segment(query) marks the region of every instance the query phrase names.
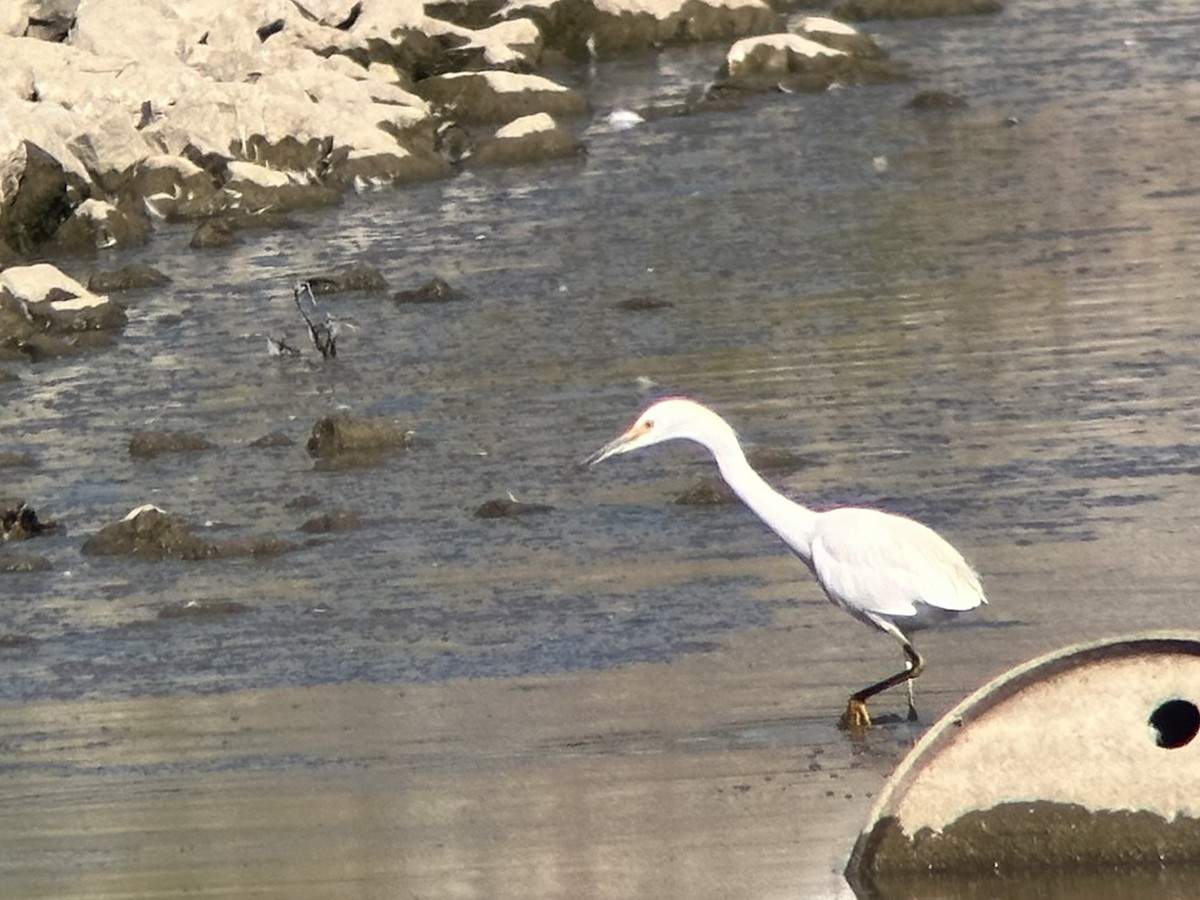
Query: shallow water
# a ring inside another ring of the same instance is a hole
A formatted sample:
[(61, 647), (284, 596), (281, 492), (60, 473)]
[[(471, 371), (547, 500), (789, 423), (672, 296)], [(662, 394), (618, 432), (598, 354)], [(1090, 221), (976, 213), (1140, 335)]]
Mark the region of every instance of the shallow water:
[[(1067, 643), (1150, 628), (1194, 628), (1198, 515), (1196, 244), (1200, 229), (1200, 91), (1193, 80), (1200, 16), (1186, 2), (1137, 3), (1118, 10), (1044, 0), (980, 20), (873, 24), (892, 54), (916, 61), (912, 85), (752, 99), (737, 111), (669, 119), (614, 133), (599, 119), (609, 108), (681, 99), (711, 75), (722, 49), (690, 48), (579, 72), (599, 111), (580, 162), (464, 174), (447, 182), (364, 196), (228, 251), (188, 252), (186, 229), (165, 228), (147, 249), (103, 257), (96, 268), (146, 260), (173, 276), (169, 290), (133, 295), (125, 337), (99, 355), (27, 368), (0, 399), (8, 446), (37, 456), (35, 472), (2, 471), (5, 487), (69, 530), (22, 548), (51, 558), (51, 572), (4, 576), (0, 631), (34, 637), (33, 646), (0, 649), (7, 748), (17, 748), (7, 792), (67, 817), (79, 808), (70, 780), (130, 829), (158, 832), (155, 795), (139, 811), (121, 805), (130, 781), (153, 773), (186, 793), (236, 792), (237, 779), (274, 772), (300, 795), (318, 778), (385, 795), (407, 756), (373, 767), (358, 745), (405, 740), (405, 731), (360, 715), (337, 749), (308, 752), (326, 726), (306, 709), (274, 723), (269, 749), (196, 759), (169, 747), (151, 772), (114, 757), (62, 760), (75, 717), (138, 709), (129, 749), (199, 702), (262, 705), (302, 688), (361, 689), (347, 705), (398, 703), (408, 688), (460, 695), (462, 679), (483, 679), (506, 715), (519, 714), (522, 678), (547, 679), (579, 741), (593, 723), (568, 711), (617, 677), (625, 700), (646, 705), (647, 729), (686, 701), (686, 733), (723, 747), (722, 765), (758, 765), (728, 734), (746, 722), (767, 721), (785, 748), (767, 754), (783, 773), (808, 745), (849, 754), (830, 723), (847, 693), (898, 665), (898, 649), (829, 608), (805, 573), (743, 509), (676, 507), (671, 499), (712, 468), (694, 449), (669, 446), (581, 471), (575, 464), (618, 431), (654, 393), (691, 393), (716, 405), (752, 444), (796, 451), (811, 465), (774, 479), (812, 504), (873, 503), (920, 517), (948, 535), (981, 569), (992, 604), (956, 628), (924, 638), (923, 710), (934, 715), (1007, 666)], [(269, 359), (263, 334), (302, 336), (289, 294), (295, 278), (350, 263), (378, 266), (396, 289), (439, 275), (472, 295), (465, 303), (407, 309), (366, 293), (327, 300), (360, 328), (342, 337), (338, 361)], [(147, 501), (225, 534), (275, 534), (307, 544), (272, 561), (143, 564), (81, 557), (83, 537)], [(715, 881), (756, 897), (800, 885), (804, 896), (839, 890), (835, 862), (906, 737), (860, 767), (849, 799), (795, 773), (795, 797), (820, 801), (837, 823), (787, 833), (818, 848), (807, 856), (776, 847), (775, 886), (749, 876), (755, 856), (734, 854)], [(319, 471), (302, 447), (314, 419), (336, 409), (402, 418), (428, 443), (372, 469)], [(588, 859), (587, 844), (617, 841), (628, 823), (599, 813), (591, 828), (545, 851), (574, 873), (573, 895), (633, 896)], [(127, 457), (129, 434), (144, 427), (206, 431), (221, 450), (146, 462)], [(739, 701), (723, 683), (660, 695), (656, 684), (688, 684), (672, 672), (744, 671), (758, 659), (762, 679)], [(446, 741), (444, 791), (479, 765), (493, 736), (468, 729)], [(364, 896), (416, 882), (384, 865), (387, 843), (362, 847)], [(309, 541), (296, 529), (317, 511), (357, 509), (366, 527)], [(903, 104), (924, 86), (961, 91), (973, 105), (954, 115), (912, 113)], [(506, 492), (556, 509), (516, 520), (476, 520), (473, 508)], [(158, 619), (161, 608), (189, 601), (239, 600), (249, 612), (206, 620)], [(48, 867), (20, 875), (28, 896), (116, 896), (120, 891), (38, 880)], [(513, 875), (493, 886), (460, 883), (457, 896), (555, 896)], [(295, 858), (283, 853), (228, 892), (279, 884)], [(659, 739), (664, 778), (695, 759), (690, 744)], [(169, 868), (155, 893), (181, 890), (213, 860), (198, 851), (188, 877)], [(629, 313), (613, 305), (636, 295), (671, 301), (669, 309)], [(535, 734), (519, 765), (557, 765)], [(280, 429), (296, 446), (262, 451), (247, 443)], [(369, 821), (346, 813), (335, 834), (354, 842)], [(454, 842), (466, 826), (451, 821), (421, 839)], [(316, 511), (295, 512), (285, 502), (308, 492), (322, 498)], [(109, 871), (138, 868), (121, 849), (107, 849)], [(518, 858), (525, 812), (504, 823)], [(448, 896), (434, 872), (414, 893)], [(571, 798), (570, 778), (546, 790)]]

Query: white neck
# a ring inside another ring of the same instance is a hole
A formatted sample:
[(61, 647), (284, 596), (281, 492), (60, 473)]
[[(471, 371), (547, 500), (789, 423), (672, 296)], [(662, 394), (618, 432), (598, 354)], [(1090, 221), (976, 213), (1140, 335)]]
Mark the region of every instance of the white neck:
[(811, 559), (811, 548), (817, 517), (816, 512), (784, 496), (774, 489), (751, 467), (733, 430), (726, 425), (720, 434), (702, 442), (715, 458), (723, 479), (742, 501), (796, 553), (806, 561)]

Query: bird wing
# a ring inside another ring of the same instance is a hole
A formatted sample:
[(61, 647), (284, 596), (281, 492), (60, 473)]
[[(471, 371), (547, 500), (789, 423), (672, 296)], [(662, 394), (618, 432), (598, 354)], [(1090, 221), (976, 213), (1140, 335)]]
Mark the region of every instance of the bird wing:
[(929, 527), (907, 518), (869, 509), (845, 508), (820, 514), (812, 547), (812, 567), (831, 600), (856, 615), (864, 613), (905, 617), (918, 615), (917, 602), (949, 611), (964, 611), (977, 607), (984, 599), (979, 577), (958, 551)]

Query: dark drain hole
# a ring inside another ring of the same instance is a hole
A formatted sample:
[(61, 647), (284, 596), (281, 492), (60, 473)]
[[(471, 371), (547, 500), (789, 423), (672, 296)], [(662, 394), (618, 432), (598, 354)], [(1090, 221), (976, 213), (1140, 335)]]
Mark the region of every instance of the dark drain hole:
[(1150, 716), (1149, 723), (1157, 733), (1156, 742), (1158, 746), (1169, 749), (1175, 749), (1183, 747), (1190, 743), (1200, 731), (1200, 711), (1194, 703), (1181, 699), (1172, 699), (1161, 704)]

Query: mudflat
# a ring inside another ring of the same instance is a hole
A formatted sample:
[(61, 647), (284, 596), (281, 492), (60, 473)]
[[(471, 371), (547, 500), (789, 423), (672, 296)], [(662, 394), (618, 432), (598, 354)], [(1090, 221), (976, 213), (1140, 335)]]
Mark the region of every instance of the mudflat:
[[(62, 898), (150, 896), (425, 897), (689, 897), (850, 896), (840, 870), (879, 786), (921, 728), (887, 722), (858, 744), (838, 731), (834, 660), (797, 672), (794, 641), (786, 626), (732, 637), (727, 645), (664, 664), (639, 664), (612, 671), (410, 685), (360, 684), (117, 700), (32, 703), (0, 707), (0, 741), (6, 749), (0, 800), (8, 814), (0, 819), (0, 882), (9, 896)], [(925, 700), (942, 705), (952, 699), (941, 690)]]

